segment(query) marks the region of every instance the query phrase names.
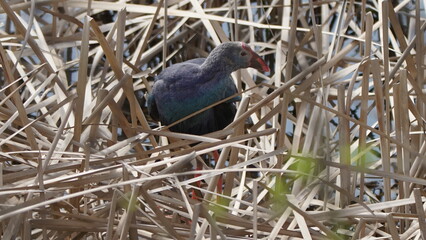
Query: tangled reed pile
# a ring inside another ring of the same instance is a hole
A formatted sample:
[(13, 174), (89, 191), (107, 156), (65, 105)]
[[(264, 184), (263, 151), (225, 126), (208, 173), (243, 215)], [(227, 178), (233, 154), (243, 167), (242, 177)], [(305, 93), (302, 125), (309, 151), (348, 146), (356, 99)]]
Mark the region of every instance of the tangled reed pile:
[[(425, 91), (425, 1), (292, 1), (288, 0), (232, 1), (116, 1), (82, 1), (74, 0), (12, 1), (0, 0), (0, 61), (1, 65), (0, 114), (1, 167), (0, 172), (0, 232), (3, 239), (212, 239), (259, 239), (349, 239), (370, 238), (413, 239), (426, 238), (425, 205)], [(263, 74), (251, 69), (236, 72), (233, 76), (242, 97), (235, 121), (225, 129), (205, 136), (196, 136), (173, 133), (147, 117), (145, 101), (155, 75), (165, 66), (196, 57), (204, 57), (216, 45), (229, 40), (246, 42), (256, 49), (272, 69), (271, 73)], [(220, 160), (215, 166), (210, 163), (210, 153), (220, 149)], [(215, 189), (217, 178), (224, 177), (223, 192)], [(192, 167), (196, 160), (204, 163), (204, 169), (196, 172)], [(196, 192), (199, 197), (193, 200), (191, 192)]]

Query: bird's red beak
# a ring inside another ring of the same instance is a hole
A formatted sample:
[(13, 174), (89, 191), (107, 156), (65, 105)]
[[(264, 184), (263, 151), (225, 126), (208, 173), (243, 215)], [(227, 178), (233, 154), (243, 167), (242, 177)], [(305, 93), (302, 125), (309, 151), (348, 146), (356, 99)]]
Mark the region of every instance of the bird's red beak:
[(263, 72), (269, 72), (270, 70), (269, 68), (261, 57), (256, 53), (247, 45), (244, 43), (242, 43), (242, 47), (247, 50), (251, 53), (251, 57), (249, 67), (251, 67)]

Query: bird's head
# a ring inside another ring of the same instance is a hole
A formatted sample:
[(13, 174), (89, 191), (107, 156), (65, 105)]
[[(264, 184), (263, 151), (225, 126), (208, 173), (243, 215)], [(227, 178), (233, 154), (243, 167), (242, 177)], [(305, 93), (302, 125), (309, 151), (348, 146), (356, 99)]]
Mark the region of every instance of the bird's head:
[(270, 70), (262, 58), (249, 47), (246, 43), (240, 42), (226, 42), (218, 46), (214, 51), (215, 53), (216, 51), (221, 55), (219, 58), (226, 62), (228, 65), (233, 66), (233, 71), (238, 69), (251, 67), (263, 72), (269, 72)]
[(241, 43), (241, 47), (239, 55), (242, 60), (243, 60), (244, 64), (248, 63), (247, 67), (251, 67), (263, 72), (269, 72), (270, 70), (269, 68), (261, 57), (256, 53), (246, 44), (242, 42)]

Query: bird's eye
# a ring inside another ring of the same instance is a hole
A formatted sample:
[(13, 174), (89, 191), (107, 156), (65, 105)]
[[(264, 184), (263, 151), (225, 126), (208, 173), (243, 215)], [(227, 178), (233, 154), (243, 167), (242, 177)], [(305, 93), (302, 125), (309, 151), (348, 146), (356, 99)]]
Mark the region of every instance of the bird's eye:
[(246, 56), (247, 54), (247, 52), (243, 51), (239, 54), (242, 56)]

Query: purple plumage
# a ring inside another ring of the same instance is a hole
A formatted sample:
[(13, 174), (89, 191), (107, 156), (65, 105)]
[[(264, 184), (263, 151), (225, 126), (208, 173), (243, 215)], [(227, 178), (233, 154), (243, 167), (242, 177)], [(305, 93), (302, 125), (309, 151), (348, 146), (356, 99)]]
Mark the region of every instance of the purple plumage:
[[(244, 43), (238, 42), (228, 42), (221, 44), (214, 49), (207, 58), (199, 58), (172, 65), (164, 70), (157, 76), (153, 86), (152, 92), (148, 99), (148, 107), (149, 113), (153, 119), (161, 121), (162, 124), (168, 125), (212, 104), (219, 101), (234, 95), (237, 91), (230, 74), (238, 69), (252, 67), (265, 72), (270, 70), (263, 60)], [(206, 110), (194, 116), (171, 127), (170, 130), (177, 132), (201, 135), (222, 129), (232, 122), (236, 112), (235, 101), (239, 100), (238, 96), (228, 101)]]

